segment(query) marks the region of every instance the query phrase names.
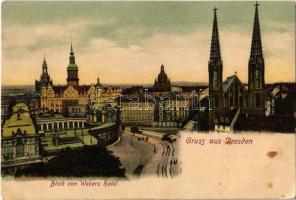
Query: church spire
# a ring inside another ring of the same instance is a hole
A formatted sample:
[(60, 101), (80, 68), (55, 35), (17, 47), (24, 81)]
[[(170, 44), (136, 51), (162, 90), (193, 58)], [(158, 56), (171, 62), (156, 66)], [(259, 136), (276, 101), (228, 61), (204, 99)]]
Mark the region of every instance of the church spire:
[(214, 118), (218, 117), (223, 111), (223, 90), (222, 86), (223, 70), (223, 65), (221, 57), (220, 45), (219, 38), (218, 24), (217, 15), (217, 11), (218, 9), (216, 7), (213, 9), (214, 13), (212, 32), (211, 45), (210, 54), (210, 58), (208, 63), (209, 81), (209, 93), (210, 101), (211, 105), (209, 106), (213, 109), (209, 112), (209, 128), (212, 129), (214, 128)]
[(164, 65), (162, 63), (161, 68), (161, 72), (164, 72)]
[(78, 67), (75, 62), (75, 58), (73, 48), (72, 43), (71, 41), (70, 53), (69, 60), (69, 64), (67, 68), (67, 83), (68, 85), (77, 86), (79, 85), (78, 71)]
[(262, 49), (262, 45), (260, 29), (258, 9), (259, 4), (256, 1), (255, 8), (255, 12), (253, 28), (252, 40), (250, 56), (248, 68), (248, 82), (249, 100), (248, 102), (249, 112), (259, 114), (264, 114), (265, 112), (265, 97), (266, 99), (265, 92), (265, 67), (263, 53)]
[(47, 65), (47, 61), (46, 63), (45, 55), (43, 59), (42, 70), (42, 76), (48, 76)]
[(71, 43), (71, 52), (73, 52), (72, 40)]
[(254, 61), (259, 59), (262, 58), (263, 60), (262, 44), (261, 40), (260, 25), (259, 21), (258, 6), (261, 5), (257, 3), (259, 2), (256, 2), (255, 7), (255, 14), (253, 28), (252, 41), (250, 57), (250, 61)]
[(213, 25), (212, 32), (211, 46), (210, 57), (210, 62), (221, 62), (221, 54), (220, 50), (219, 35), (218, 27), (217, 16), (217, 11), (218, 9), (216, 7), (213, 9), (214, 13)]
[(71, 43), (70, 53), (69, 62), (71, 64), (75, 64), (75, 58), (73, 49), (72, 42)]
[(97, 81), (96, 85), (97, 87), (101, 87), (102, 86), (100, 82), (99, 73), (97, 77)]

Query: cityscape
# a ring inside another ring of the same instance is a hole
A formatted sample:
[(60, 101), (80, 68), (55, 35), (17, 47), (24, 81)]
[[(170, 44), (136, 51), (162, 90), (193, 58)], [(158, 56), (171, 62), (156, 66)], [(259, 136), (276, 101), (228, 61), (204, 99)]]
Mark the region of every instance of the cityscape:
[[(158, 71), (153, 72), (156, 76), (150, 83), (140, 84), (128, 83), (106, 84), (101, 71), (89, 72), (98, 74), (97, 79), (88, 84), (81, 82), (81, 74), (79, 62), (80, 56), (75, 55), (77, 38), (73, 39), (69, 42), (69, 58), (67, 66), (61, 67), (59, 74), (67, 73), (63, 84), (56, 83), (55, 76), (51, 71), (50, 61), (47, 56), (40, 57), (39, 77), (29, 77), (32, 85), (25, 85), (9, 86), (2, 83), (1, 108), (2, 158), (1, 162), (2, 176), (63, 177), (119, 177), (131, 179), (140, 177), (153, 176), (160, 178), (173, 178), (182, 173), (182, 160), (179, 156), (180, 151), (179, 144), (183, 132), (189, 132), (193, 134), (239, 134), (243, 132), (258, 133), (258, 132), (292, 134), (296, 134), (296, 81), (266, 81), (266, 72), (268, 68), (264, 52), (263, 40), (265, 33), (260, 26), (265, 23), (260, 19), (260, 3), (247, 2), (253, 10), (253, 23), (248, 25), (252, 30), (249, 47), (249, 59), (244, 61), (248, 63), (247, 70), (247, 81), (241, 81), (239, 71), (227, 75), (223, 73), (228, 68), (223, 61), (223, 50), (228, 47), (222, 43), (219, 18), (221, 12), (218, 5), (207, 11), (211, 13), (210, 30), (208, 49), (207, 66), (203, 66), (207, 71), (208, 82), (194, 82), (172, 79), (173, 75), (168, 72), (166, 63), (159, 63)], [(132, 68), (125, 73), (134, 73)], [(129, 75), (122, 74), (122, 79)], [(291, 65), (290, 72), (295, 69)]]

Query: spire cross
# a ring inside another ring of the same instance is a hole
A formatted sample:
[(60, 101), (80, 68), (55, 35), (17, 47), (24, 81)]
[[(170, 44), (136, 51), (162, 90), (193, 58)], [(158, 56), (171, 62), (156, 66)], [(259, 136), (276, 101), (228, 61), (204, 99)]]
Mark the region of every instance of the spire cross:
[(256, 7), (258, 7), (260, 4), (256, 1), (257, 2), (253, 5)]
[(215, 12), (218, 10), (216, 7), (212, 10)]

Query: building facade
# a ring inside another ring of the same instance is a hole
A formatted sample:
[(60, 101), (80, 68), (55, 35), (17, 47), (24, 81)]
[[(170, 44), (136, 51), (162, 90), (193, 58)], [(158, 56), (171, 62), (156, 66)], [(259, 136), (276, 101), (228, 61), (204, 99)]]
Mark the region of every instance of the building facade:
[(248, 105), (248, 92), (244, 85), (243, 85), (239, 79), (235, 73), (235, 75), (228, 77), (223, 83), (223, 95), (224, 99), (223, 104), (224, 102), (223, 109), (226, 110), (231, 110), (235, 108), (241, 108), (241, 110), (246, 109)]
[(32, 119), (30, 115), (28, 106), (23, 103), (17, 103), (13, 108), (10, 118), (6, 120), (1, 132), (2, 132), (2, 157), (1, 162), (2, 168), (21, 166), (38, 162), (41, 162), (41, 159), (39, 151), (39, 137), (36, 130)]
[(143, 96), (124, 96), (119, 98), (118, 99), (118, 104), (120, 108), (122, 124), (128, 126), (153, 126), (154, 124), (154, 118), (155, 102), (153, 101), (149, 101)]
[(96, 104), (95, 102), (91, 107), (90, 106), (87, 112), (87, 120), (88, 124), (92, 126), (101, 125), (105, 123), (115, 123), (120, 120), (119, 112), (120, 112), (115, 102), (111, 101), (110, 100), (103, 97), (101, 97), (97, 100)]
[(120, 107), (122, 124), (129, 126), (139, 126), (162, 127), (181, 127), (185, 119), (189, 116), (190, 105), (190, 100), (187, 96), (180, 94), (171, 94), (164, 96), (153, 95), (146, 96), (142, 95), (138, 96), (124, 96), (118, 99), (118, 104)]
[(99, 87), (93, 84), (89, 85), (79, 85), (78, 68), (75, 62), (75, 58), (73, 48), (71, 44), (71, 48), (69, 60), (69, 64), (67, 68), (67, 85), (50, 85), (42, 87), (41, 92), (41, 109), (44, 111), (49, 111), (62, 114), (68, 117), (71, 112), (68, 107), (77, 107), (84, 108), (88, 106), (90, 99), (96, 99), (99, 95)]

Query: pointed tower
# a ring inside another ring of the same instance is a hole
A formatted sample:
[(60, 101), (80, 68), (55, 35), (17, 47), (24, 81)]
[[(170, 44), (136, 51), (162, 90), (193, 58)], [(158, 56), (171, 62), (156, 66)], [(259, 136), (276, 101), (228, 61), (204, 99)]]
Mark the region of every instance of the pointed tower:
[(96, 97), (97, 99), (101, 97), (102, 90), (102, 86), (100, 82), (99, 73), (97, 77), (97, 82), (95, 86), (96, 92)]
[(69, 64), (67, 68), (67, 85), (78, 86), (79, 86), (78, 69), (78, 67), (75, 62), (75, 58), (73, 49), (72, 44), (71, 42), (71, 49), (69, 59)]
[(99, 74), (98, 73), (97, 80), (96, 87), (101, 88), (102, 86), (100, 82)]
[(45, 77), (45, 78), (49, 77), (47, 67), (47, 63), (45, 57), (44, 55), (44, 57), (42, 67), (42, 73), (41, 77)]
[(262, 46), (260, 29), (258, 9), (259, 4), (256, 1), (255, 8), (255, 14), (253, 28), (252, 40), (250, 56), (248, 68), (248, 84), (249, 100), (248, 104), (250, 114), (251, 113), (260, 114), (264, 114), (265, 110), (265, 81), (264, 77), (265, 71), (264, 59), (262, 50)]
[(223, 107), (223, 94), (222, 83), (223, 65), (221, 57), (219, 38), (218, 24), (217, 19), (217, 8), (213, 8), (214, 14), (211, 44), (210, 57), (208, 64), (209, 80), (209, 94), (211, 102), (211, 106), (212, 110), (210, 110), (209, 117), (209, 128), (211, 129), (215, 128), (213, 126), (214, 118), (218, 116), (222, 111)]
[(42, 69), (42, 73), (40, 77), (40, 78), (39, 82), (37, 79), (35, 82), (35, 91), (37, 92), (41, 92), (41, 88), (43, 87), (47, 87), (48, 85), (52, 85), (52, 80), (50, 79), (50, 75), (48, 74), (48, 70), (47, 63), (45, 57), (43, 58)]

